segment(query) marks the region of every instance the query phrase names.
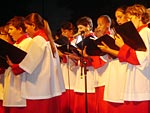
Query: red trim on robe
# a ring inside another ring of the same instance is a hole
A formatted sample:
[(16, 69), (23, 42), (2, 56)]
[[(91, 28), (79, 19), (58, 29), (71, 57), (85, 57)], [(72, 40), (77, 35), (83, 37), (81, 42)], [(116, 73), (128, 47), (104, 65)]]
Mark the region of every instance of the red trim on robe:
[(143, 25), (137, 28), (137, 31), (139, 32), (144, 28), (149, 26), (146, 24)]
[(24, 72), (24, 70), (19, 67), (19, 64), (13, 64), (12, 68), (12, 72), (16, 75), (20, 74)]
[(120, 62), (126, 62), (130, 63), (134, 65), (140, 65), (140, 64), (136, 55), (136, 54), (135, 50), (128, 46), (129, 45), (124, 44), (122, 48), (121, 46), (118, 56)]
[(28, 34), (25, 34), (23, 35), (14, 43), (18, 44), (24, 40), (25, 39), (29, 37)]
[(106, 34), (109, 35), (111, 34), (110, 31), (107, 31)]
[(42, 29), (39, 30), (38, 29), (35, 33), (33, 37), (35, 37), (39, 35), (40, 36), (42, 36), (47, 42), (49, 40), (48, 37), (44, 31), (45, 30), (40, 30)]
[(69, 42), (72, 42), (74, 39), (72, 36), (69, 40)]
[(63, 63), (67, 63), (67, 59), (66, 55), (63, 55), (61, 58)]
[(90, 58), (83, 58), (83, 61), (80, 61), (80, 66), (84, 66), (84, 63), (86, 63), (86, 66), (92, 66), (92, 59)]
[(92, 59), (92, 66), (96, 69), (103, 66), (106, 62), (102, 60), (99, 56), (90, 56)]

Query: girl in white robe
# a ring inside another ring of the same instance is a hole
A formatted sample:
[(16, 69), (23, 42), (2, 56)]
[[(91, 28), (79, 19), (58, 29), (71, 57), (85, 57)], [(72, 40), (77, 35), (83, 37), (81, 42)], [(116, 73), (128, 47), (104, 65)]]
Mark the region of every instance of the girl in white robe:
[(42, 18), (38, 13), (32, 13), (28, 15), (27, 15), (25, 19), (25, 22), (26, 30), (33, 39), (27, 55), (19, 65), (26, 73), (23, 77), (22, 88), (21, 93), (23, 97), (27, 99), (27, 106), (26, 108), (21, 110), (23, 112), (39, 112), (46, 113), (48, 112), (55, 113), (59, 112), (60, 109), (59, 104), (60, 97), (65, 90), (64, 82), (60, 65), (60, 62), (57, 49), (56, 48), (52, 39), (52, 35), (47, 21)]
[[(112, 112), (119, 113), (126, 113), (129, 111), (132, 113), (149, 113), (150, 93), (150, 81), (149, 77), (150, 59), (150, 29), (147, 27), (146, 20), (148, 20), (146, 14), (146, 8), (142, 5), (138, 4), (134, 4), (136, 5), (130, 6), (126, 9), (126, 15), (129, 21), (132, 21), (134, 25), (138, 31), (146, 47), (146, 51), (136, 51), (124, 43), (122, 39), (117, 37), (115, 41), (118, 46), (121, 50), (117, 51), (111, 49), (105, 45), (103, 46), (105, 46), (103, 49), (108, 52), (116, 55), (121, 63), (121, 64), (125, 64), (124, 70), (122, 67), (121, 70), (115, 70), (120, 72), (120, 76), (124, 76), (124, 80), (122, 77), (122, 82), (118, 82), (115, 80), (114, 82), (113, 75), (110, 79), (110, 80), (112, 84), (106, 84), (108, 89), (112, 86), (115, 81), (118, 83), (118, 87), (116, 84), (113, 91), (113, 89), (110, 90), (113, 92), (109, 92), (105, 93), (106, 97), (108, 97), (108, 95), (112, 95), (109, 101), (113, 100), (117, 100), (116, 102), (110, 103), (109, 109), (109, 113), (114, 113)], [(120, 92), (118, 91), (115, 96), (114, 91), (116, 92), (117, 88), (121, 90)], [(120, 88), (121, 85), (122, 89), (122, 91)], [(117, 97), (117, 95), (120, 95), (120, 96)], [(112, 69), (110, 72), (113, 71)]]

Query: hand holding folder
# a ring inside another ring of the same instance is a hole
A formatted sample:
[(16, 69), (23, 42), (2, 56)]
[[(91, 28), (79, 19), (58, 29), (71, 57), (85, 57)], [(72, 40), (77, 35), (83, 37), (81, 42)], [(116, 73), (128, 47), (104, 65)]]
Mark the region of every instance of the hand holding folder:
[(78, 47), (80, 50), (84, 50), (85, 46), (86, 48), (86, 52), (87, 54), (92, 56), (92, 55), (96, 56), (94, 55), (100, 55), (101, 51), (100, 50), (95, 43), (95, 41), (94, 37), (90, 36), (85, 38), (79, 37), (78, 38), (76, 42), (77, 49)]
[(140, 51), (146, 51), (146, 47), (139, 33), (131, 21), (127, 22), (121, 25), (119, 25), (115, 27), (114, 26), (114, 31), (120, 35), (123, 39), (125, 43), (126, 44), (128, 45), (135, 50)]
[[(129, 45), (129, 46), (137, 51), (146, 51), (146, 47), (141, 37), (135, 27), (131, 21), (127, 22), (121, 25), (117, 25), (119, 26), (114, 27), (115, 32), (119, 34), (122, 38), (125, 44)], [(86, 51), (88, 55), (94, 56), (98, 56), (105, 55), (106, 53), (100, 50), (97, 46), (97, 45), (101, 45), (103, 43), (101, 43), (102, 41), (112, 49), (117, 50), (119, 50), (119, 48), (120, 47), (116, 46), (115, 41), (112, 37), (106, 34), (106, 35), (103, 36), (98, 38), (99, 39), (94, 40), (90, 38), (86, 38), (82, 39), (79, 43), (75, 44), (81, 49), (85, 47), (86, 46), (87, 46), (87, 50)]]
[(6, 61), (6, 56), (8, 56), (13, 63), (17, 64), (21, 62), (26, 55), (27, 53), (26, 52), (22, 50), (7, 42), (1, 39), (0, 40), (0, 68), (8, 68), (9, 66)]
[(63, 36), (63, 37), (58, 38), (60, 39), (55, 40), (55, 42), (57, 45), (57, 49), (61, 51), (63, 53), (74, 53), (78, 55), (79, 55), (79, 53), (76, 47), (72, 45), (71, 44), (68, 39), (68, 38)]
[(72, 45), (69, 43), (70, 44), (66, 44), (58, 46), (57, 45), (58, 50), (59, 50), (63, 53), (67, 53), (65, 52), (72, 53), (76, 53), (78, 56), (79, 53), (76, 47)]
[(56, 41), (55, 39), (55, 43), (59, 45), (63, 45), (68, 44), (69, 41), (67, 37), (63, 36), (60, 36)]
[(82, 45), (84, 49), (85, 46), (87, 46), (86, 49), (87, 54), (91, 56), (101, 56), (106, 54), (108, 54), (100, 50), (98, 46), (96, 45), (102, 45), (101, 41), (102, 43), (102, 41), (107, 44), (107, 45), (113, 49), (118, 49), (116, 50), (120, 49), (115, 45), (115, 40), (113, 38), (106, 34), (106, 35), (103, 36), (98, 38), (99, 39), (94, 40), (96, 39), (90, 38), (88, 37), (84, 39), (78, 43), (76, 44), (79, 49), (82, 49)]

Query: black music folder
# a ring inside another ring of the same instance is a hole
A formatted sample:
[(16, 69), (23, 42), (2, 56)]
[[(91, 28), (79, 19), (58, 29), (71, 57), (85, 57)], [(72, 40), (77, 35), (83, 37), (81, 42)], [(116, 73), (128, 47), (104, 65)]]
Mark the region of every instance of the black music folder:
[(120, 35), (123, 39), (125, 43), (135, 50), (140, 51), (146, 51), (146, 47), (142, 39), (137, 30), (131, 21), (127, 22), (121, 25), (119, 25), (115, 27), (114, 28), (116, 33), (120, 34)]
[(64, 36), (61, 36), (53, 42), (57, 43), (55, 44), (62, 45), (70, 43), (69, 42), (68, 38)]
[(119, 47), (115, 45), (115, 41), (114, 38), (106, 34), (104, 35), (103, 36), (98, 38), (98, 39), (95, 40), (95, 44), (98, 45), (102, 45), (102, 41), (106, 44), (112, 49), (119, 50)]
[(13, 63), (17, 64), (21, 62), (26, 55), (27, 53), (26, 52), (22, 50), (7, 42), (1, 39), (0, 40), (0, 68), (8, 68), (9, 66), (6, 61), (6, 56), (8, 56)]
[[(115, 44), (115, 40), (113, 38), (106, 34), (106, 35), (103, 36), (98, 38), (99, 39), (94, 40), (96, 39), (88, 37), (83, 39), (79, 42), (76, 44), (78, 48), (82, 50), (85, 46), (87, 46), (86, 51), (88, 55), (93, 56), (101, 56), (106, 54), (108, 54), (100, 50), (97, 46), (98, 45), (102, 45), (101, 41), (102, 43), (102, 41), (106, 43), (110, 48), (117, 50), (119, 50), (119, 49)], [(115, 57), (113, 56), (112, 56), (113, 58)]]
[(75, 53), (75, 54), (80, 56), (79, 52), (75, 46), (71, 45), (67, 37), (63, 36), (62, 35), (59, 39), (55, 40), (56, 45), (57, 49), (61, 51), (63, 53), (67, 52), (70, 53)]
[[(104, 35), (103, 36), (98, 38), (98, 39), (95, 40), (95, 44), (98, 45), (102, 45), (102, 41), (103, 42), (110, 47), (110, 48), (115, 50), (119, 50), (119, 47), (115, 45), (115, 40), (110, 36), (106, 34)], [(109, 56), (111, 56), (114, 60), (116, 57), (108, 53), (103, 52), (100, 50), (98, 50), (102, 53), (99, 53), (100, 57), (102, 55), (109, 54)], [(96, 52), (98, 53), (98, 51)]]
[(96, 44), (96, 40), (94, 39), (95, 38), (90, 36), (85, 38), (80, 37), (77, 39), (76, 44), (77, 48), (81, 49), (82, 51), (86, 45), (87, 46), (86, 49), (86, 53), (91, 56), (100, 56), (106, 54), (100, 50), (97, 46)]
[(61, 51), (63, 53), (67, 52), (70, 53), (77, 53), (75, 54), (79, 55), (79, 52), (76, 47), (70, 44), (63, 44), (65, 45), (61, 45), (57, 46), (57, 49)]
[[(116, 26), (114, 29), (116, 33), (121, 34), (119, 35), (123, 38), (124, 42), (132, 48), (138, 51), (146, 51), (146, 47), (141, 37), (131, 21), (127, 22), (121, 25)], [(80, 39), (77, 44), (76, 44), (78, 48), (82, 50), (86, 45), (87, 47), (86, 51), (88, 55), (95, 56), (101, 56), (109, 53), (102, 52), (97, 46), (97, 45), (101, 45), (102, 44), (101, 42), (103, 41), (105, 43), (111, 48), (115, 50), (119, 50), (119, 47), (115, 45), (115, 40), (110, 36), (106, 34), (106, 35), (103, 36), (98, 38), (99, 39), (94, 40), (94, 39), (89, 37)], [(114, 56), (109, 54), (112, 58), (117, 58)]]
[(81, 36), (79, 36), (78, 38), (77, 36), (76, 45), (79, 49), (83, 50), (85, 46), (87, 46), (91, 45), (92, 46), (93, 45), (94, 37), (92, 36), (85, 37), (85, 38)]

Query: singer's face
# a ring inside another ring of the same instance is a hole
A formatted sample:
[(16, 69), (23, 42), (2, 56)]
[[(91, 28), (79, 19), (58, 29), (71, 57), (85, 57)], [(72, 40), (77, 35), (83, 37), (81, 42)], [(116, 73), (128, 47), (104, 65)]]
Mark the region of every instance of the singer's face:
[(99, 32), (104, 35), (108, 30), (110, 26), (110, 22), (109, 24), (108, 22), (103, 19), (105, 18), (99, 18), (97, 21), (97, 28), (98, 32)]
[(120, 25), (124, 23), (128, 21), (127, 20), (126, 15), (122, 12), (118, 10), (115, 12), (116, 22)]
[(35, 27), (35, 26), (27, 24), (25, 24), (26, 30), (26, 31), (29, 35), (29, 36), (33, 37), (35, 30), (34, 31)]
[(10, 35), (11, 37), (12, 35), (13, 40), (16, 41), (20, 38), (20, 35), (22, 31), (22, 29), (18, 29), (13, 26), (14, 25), (9, 25), (9, 29), (8, 32)]
[(89, 26), (79, 25), (76, 27), (78, 28), (78, 32), (81, 32), (79, 33), (84, 32), (90, 31), (90, 30)]
[(70, 38), (73, 37), (74, 31), (72, 30), (64, 29), (66, 30), (62, 30), (62, 35), (68, 37), (66, 38)]

